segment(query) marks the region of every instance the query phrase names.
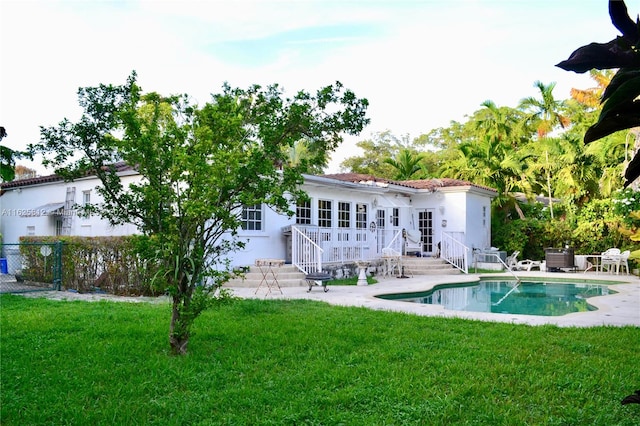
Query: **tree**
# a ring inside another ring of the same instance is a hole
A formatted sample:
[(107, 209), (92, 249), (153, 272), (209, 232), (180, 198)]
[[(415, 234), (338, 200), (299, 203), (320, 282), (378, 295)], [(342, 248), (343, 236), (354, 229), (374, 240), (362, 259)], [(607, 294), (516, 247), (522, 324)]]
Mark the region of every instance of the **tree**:
[(346, 170), (350, 172), (368, 174), (386, 178), (392, 179), (395, 173), (394, 167), (386, 162), (386, 159), (396, 157), (402, 149), (412, 149), (412, 144), (407, 134), (400, 139), (387, 130), (373, 135), (371, 139), (363, 140), (358, 142), (357, 146), (362, 149), (364, 155), (351, 157), (344, 159), (340, 166), (342, 170)]
[[(0, 178), (3, 181), (12, 181), (15, 176), (15, 159), (18, 154), (13, 150), (3, 145), (0, 145)], [(0, 126), (0, 141), (8, 136), (5, 128)]]
[[(527, 97), (520, 102), (520, 108), (527, 112), (525, 120), (529, 125), (533, 125), (537, 131), (538, 140), (543, 140), (558, 126), (564, 129), (569, 123), (569, 118), (562, 113), (565, 107), (563, 101), (558, 101), (554, 98), (553, 93), (556, 83), (551, 83), (547, 85), (537, 80), (534, 85), (540, 91), (540, 99), (533, 97)], [(554, 219), (552, 199), (553, 193), (551, 186), (551, 177), (550, 167), (546, 167), (546, 189), (548, 194), (548, 198), (551, 218)], [(549, 150), (544, 150), (544, 161), (549, 165)]]
[(24, 179), (33, 178), (37, 176), (37, 171), (28, 167), (19, 164), (15, 166), (15, 178), (16, 180), (20, 179)]
[(521, 218), (525, 218), (515, 198), (515, 192), (531, 193), (530, 183), (526, 175), (526, 163), (527, 157), (521, 155), (508, 143), (487, 135), (482, 135), (478, 139), (470, 140), (459, 145), (457, 158), (446, 163), (441, 170), (441, 176), (467, 180), (477, 184), (485, 185), (498, 190), (498, 195), (493, 203), (506, 210), (513, 207)]
[[(579, 48), (572, 53), (567, 60), (561, 62), (556, 65), (564, 70), (582, 73), (595, 69), (618, 69), (602, 96), (601, 101), (603, 107), (597, 122), (588, 129), (584, 136), (584, 143), (590, 143), (618, 131), (640, 126), (640, 102), (638, 98), (640, 94), (640, 54), (638, 50), (640, 46), (640, 19), (636, 23), (630, 18), (624, 0), (609, 0), (609, 15), (614, 26), (622, 33), (622, 37), (617, 37), (607, 43), (593, 43)], [(625, 187), (632, 183), (640, 174), (640, 153), (636, 153), (625, 171)]]
[(540, 98), (530, 97), (524, 98), (520, 103), (520, 108), (528, 112), (526, 120), (534, 124), (539, 138), (543, 138), (559, 126), (563, 129), (569, 125), (569, 120), (567, 116), (563, 114), (564, 107), (564, 101), (559, 101), (554, 98), (553, 93), (556, 83), (551, 83), (547, 85), (537, 80), (534, 85), (540, 91)]
[(403, 180), (410, 180), (418, 172), (422, 170), (420, 164), (423, 158), (423, 154), (416, 153), (404, 147), (397, 155), (395, 159), (387, 158), (383, 161), (392, 166), (395, 170), (394, 179)]
[[(357, 97), (339, 83), (322, 88), (314, 94), (302, 91), (287, 99), (277, 84), (265, 88), (255, 85), (247, 89), (232, 88), (225, 84), (221, 93), (212, 95), (211, 101), (200, 108), (189, 104), (187, 95), (164, 97), (156, 93), (143, 94), (134, 72), (122, 86), (103, 85), (79, 89), (79, 103), (85, 109), (82, 117), (76, 124), (64, 119), (57, 127), (41, 128), (42, 141), (31, 147), (31, 151), (43, 153), (45, 165), (53, 165), (61, 175), (69, 179), (93, 173), (101, 180), (100, 192), (105, 202), (88, 208), (115, 224), (128, 222), (135, 224), (146, 238), (146, 250), (140, 252), (160, 267), (157, 277), (165, 282), (172, 299), (172, 312), (169, 330), (170, 347), (175, 354), (186, 354), (193, 322), (204, 309), (225, 298), (220, 286), (232, 276), (227, 254), (244, 246), (236, 232), (242, 226), (242, 207), (264, 203), (274, 209), (292, 215), (290, 205), (306, 195), (298, 188), (309, 165), (322, 164), (342, 140), (342, 133), (358, 134), (369, 120), (365, 118), (367, 101)], [(115, 161), (123, 161), (136, 168), (142, 178), (140, 182), (124, 187), (114, 166)], [(293, 165), (287, 162), (288, 148), (304, 137), (307, 142), (307, 160)]]

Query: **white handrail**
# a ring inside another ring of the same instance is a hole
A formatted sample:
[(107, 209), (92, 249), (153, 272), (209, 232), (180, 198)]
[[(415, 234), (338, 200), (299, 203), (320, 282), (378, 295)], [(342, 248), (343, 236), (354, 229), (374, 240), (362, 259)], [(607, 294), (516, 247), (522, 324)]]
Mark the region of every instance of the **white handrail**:
[(386, 248), (391, 248), (393, 244), (398, 238), (402, 233), (401, 229), (400, 231), (399, 229), (395, 234), (391, 241), (387, 244)]
[[(510, 272), (517, 281), (518, 285), (521, 281), (521, 280), (513, 271), (502, 259), (498, 253), (493, 253), (489, 252), (487, 253), (483, 252), (482, 255), (485, 256), (492, 256), (494, 257), (505, 267), (506, 271)], [(477, 262), (476, 253), (474, 253), (474, 262), (478, 263)]]
[(296, 226), (291, 226), (292, 236), (292, 264), (298, 268), (303, 273), (308, 274), (322, 271), (322, 257), (323, 249), (307, 235)]
[(445, 232), (441, 232), (440, 253), (440, 257), (458, 269), (466, 274), (468, 273), (468, 254), (471, 249)]

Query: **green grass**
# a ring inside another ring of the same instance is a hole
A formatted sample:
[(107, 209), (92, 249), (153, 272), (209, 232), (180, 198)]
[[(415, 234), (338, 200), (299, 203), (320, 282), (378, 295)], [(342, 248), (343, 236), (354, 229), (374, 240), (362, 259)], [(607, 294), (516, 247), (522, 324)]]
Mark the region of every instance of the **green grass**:
[(205, 313), (197, 320), (187, 356), (174, 357), (169, 354), (167, 331), (170, 311), (168, 304), (136, 304), (109, 302), (64, 302), (7, 295), (0, 296), (0, 424), (7, 425), (408, 425), (640, 425), (640, 404), (621, 406), (620, 400), (640, 387), (640, 327), (561, 328), (550, 326), (539, 327), (415, 316), (350, 307), (338, 307), (310, 301), (241, 300)]

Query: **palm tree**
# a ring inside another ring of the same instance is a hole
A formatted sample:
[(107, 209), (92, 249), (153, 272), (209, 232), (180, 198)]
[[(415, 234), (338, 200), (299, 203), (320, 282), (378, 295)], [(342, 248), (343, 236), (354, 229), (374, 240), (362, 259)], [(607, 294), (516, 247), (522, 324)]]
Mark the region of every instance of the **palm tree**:
[(614, 70), (607, 69), (603, 70), (591, 69), (589, 72), (591, 78), (596, 82), (596, 86), (588, 89), (580, 89), (572, 88), (570, 91), (570, 95), (572, 99), (590, 109), (601, 109), (600, 101), (603, 93), (606, 88), (615, 74)]
[(535, 81), (534, 85), (540, 92), (541, 98), (529, 97), (522, 99), (520, 103), (520, 108), (527, 114), (525, 118), (526, 122), (534, 125), (540, 138), (544, 137), (551, 132), (558, 126), (563, 129), (569, 125), (570, 121), (568, 117), (563, 115), (565, 108), (565, 102), (556, 100), (553, 95), (553, 91), (556, 85), (555, 82), (546, 85), (539, 81)]
[(521, 112), (515, 109), (507, 107), (498, 107), (492, 100), (487, 100), (481, 104), (484, 108), (473, 114), (472, 121), (474, 124), (473, 128), (475, 132), (509, 143), (515, 147), (522, 141), (522, 124)]
[(498, 196), (495, 201), (496, 205), (505, 209), (512, 207), (516, 210), (521, 219), (525, 217), (516, 200), (516, 192), (523, 192), (530, 195), (533, 191), (526, 173), (526, 162), (527, 158), (513, 148), (509, 143), (504, 142), (486, 135), (477, 139), (471, 140), (459, 145), (457, 158), (446, 163), (441, 170), (441, 176), (466, 180), (498, 190)]
[(392, 166), (395, 170), (394, 179), (403, 180), (410, 180), (417, 172), (422, 170), (420, 164), (424, 156), (424, 154), (412, 152), (409, 148), (404, 148), (400, 150), (395, 159), (385, 157), (384, 162)]
[[(556, 85), (555, 82), (546, 85), (539, 81), (535, 81), (534, 86), (540, 91), (540, 99), (533, 97), (528, 97), (521, 100), (520, 107), (525, 113), (525, 123), (534, 127), (537, 131), (538, 141), (540, 141), (559, 126), (563, 129), (569, 125), (570, 121), (568, 117), (564, 114), (566, 107), (565, 102), (556, 100), (553, 95), (553, 91)], [(551, 181), (551, 167), (546, 167), (546, 173), (547, 189), (551, 218), (553, 218), (553, 209)], [(543, 152), (543, 160), (550, 166), (549, 150)], [(547, 143), (543, 146), (549, 146)]]

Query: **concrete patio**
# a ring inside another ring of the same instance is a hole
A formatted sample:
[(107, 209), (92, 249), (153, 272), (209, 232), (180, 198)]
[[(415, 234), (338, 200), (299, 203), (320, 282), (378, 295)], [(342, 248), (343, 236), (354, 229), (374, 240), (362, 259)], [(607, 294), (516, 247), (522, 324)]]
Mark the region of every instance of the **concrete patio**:
[(366, 286), (338, 286), (328, 285), (328, 292), (323, 292), (321, 287), (315, 285), (309, 293), (307, 287), (282, 287), (282, 294), (277, 288), (268, 293), (263, 285), (256, 294), (256, 288), (230, 288), (236, 296), (244, 298), (290, 299), (307, 299), (325, 302), (333, 305), (366, 307), (371, 309), (410, 313), (424, 316), (453, 317), (477, 320), (534, 325), (553, 324), (559, 326), (575, 326), (579, 327), (600, 326), (640, 326), (640, 278), (632, 275), (613, 275), (593, 272), (585, 273), (561, 272), (517, 271), (519, 278), (551, 278), (568, 282), (572, 280), (595, 280), (603, 284), (609, 283), (611, 289), (618, 294), (588, 298), (588, 303), (598, 308), (594, 311), (574, 313), (556, 317), (473, 312), (446, 310), (440, 306), (379, 299), (376, 295), (395, 293), (428, 291), (438, 284), (457, 283), (471, 283), (483, 276), (499, 277), (507, 279), (514, 278), (510, 273), (443, 275), (416, 276), (404, 279), (393, 277), (380, 279), (378, 283)]

